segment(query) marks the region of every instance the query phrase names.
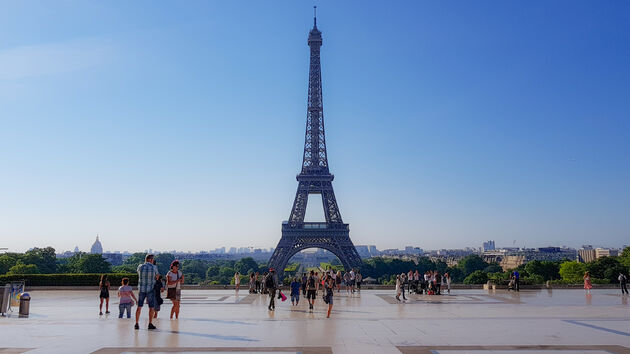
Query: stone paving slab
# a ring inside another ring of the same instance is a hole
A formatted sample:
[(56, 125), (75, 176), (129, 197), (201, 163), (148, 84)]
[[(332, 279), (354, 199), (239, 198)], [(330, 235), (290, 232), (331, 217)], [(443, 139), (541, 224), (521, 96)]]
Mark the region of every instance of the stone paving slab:
[(478, 353), (582, 352), (586, 353), (623, 352), (630, 346), (630, 309), (627, 296), (623, 297), (613, 289), (597, 289), (589, 297), (581, 290), (553, 290), (512, 291), (456, 290), (449, 296), (411, 295), (408, 301), (396, 301), (393, 291), (371, 290), (359, 294), (335, 293), (332, 319), (326, 319), (326, 306), (318, 296), (314, 311), (309, 311), (306, 301), (301, 300), (299, 306), (291, 306), (290, 301), (278, 302), (276, 312), (267, 311), (267, 295), (237, 294), (232, 290), (184, 290), (182, 294), (182, 312), (179, 320), (169, 320), (170, 302), (166, 300), (156, 321), (157, 331), (146, 330), (147, 310), (142, 314), (140, 331), (133, 330), (133, 319), (117, 319), (117, 300), (112, 298), (110, 315), (98, 317), (98, 291), (32, 291), (31, 314), (29, 318), (18, 318), (14, 313), (7, 318), (0, 318), (0, 352), (23, 353), (87, 353), (232, 352), (247, 352), (406, 353), (410, 352), (453, 353), (473, 352)]

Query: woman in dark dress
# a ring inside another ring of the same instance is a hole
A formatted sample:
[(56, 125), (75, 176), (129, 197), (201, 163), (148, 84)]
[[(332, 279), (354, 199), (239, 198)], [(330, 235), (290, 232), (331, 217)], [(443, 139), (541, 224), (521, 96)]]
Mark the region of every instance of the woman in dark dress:
[(104, 300), (105, 300), (106, 306), (106, 314), (110, 314), (109, 307), (109, 290), (110, 284), (105, 273), (101, 277), (100, 283), (99, 284), (100, 292), (99, 296), (100, 300), (99, 311), (99, 315), (103, 315), (102, 309)]

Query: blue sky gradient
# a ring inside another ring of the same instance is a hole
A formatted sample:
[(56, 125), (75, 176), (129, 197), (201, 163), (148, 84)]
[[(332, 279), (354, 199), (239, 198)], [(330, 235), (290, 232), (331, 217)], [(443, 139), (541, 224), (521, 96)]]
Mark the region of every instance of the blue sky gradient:
[[(58, 249), (88, 248), (98, 232), (106, 250), (206, 250), (221, 246), (274, 247), (280, 236), (280, 224), (289, 217), (303, 150), (309, 53), (306, 38), (312, 24), (312, 3), (300, 1), (257, 2), (45, 1), (4, 2), (0, 19), (0, 245), (17, 251), (48, 244)], [(499, 246), (594, 245), (619, 247), (630, 242), (630, 1), (511, 1), (394, 2), (318, 1), (318, 26), (323, 33), (322, 64), (327, 143), (337, 199), (354, 242), (386, 248), (413, 245), (429, 249), (480, 246), (482, 241), (494, 238)]]

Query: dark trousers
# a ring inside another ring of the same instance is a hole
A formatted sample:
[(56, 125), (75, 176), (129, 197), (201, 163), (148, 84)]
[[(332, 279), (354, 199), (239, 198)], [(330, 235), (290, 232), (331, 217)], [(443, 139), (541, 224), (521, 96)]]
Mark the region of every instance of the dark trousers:
[(628, 294), (628, 290), (626, 284), (627, 283), (622, 283), (620, 284), (621, 286), (621, 290), (623, 295), (624, 293), (625, 291), (625, 294)]
[(516, 291), (520, 291), (520, 280), (521, 279), (517, 278), (515, 280), (515, 289)]
[(261, 285), (260, 281), (256, 281), (255, 284), (255, 290), (258, 294), (259, 293), (261, 289)]
[(270, 296), (269, 308), (275, 308), (275, 303), (276, 289), (274, 288), (268, 288), (269, 298)]

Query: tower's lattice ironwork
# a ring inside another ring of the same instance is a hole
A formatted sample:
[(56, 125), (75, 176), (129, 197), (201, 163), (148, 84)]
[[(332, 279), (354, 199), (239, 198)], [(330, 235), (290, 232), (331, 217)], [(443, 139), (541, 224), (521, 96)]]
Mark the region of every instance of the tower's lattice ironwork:
[[(301, 172), (297, 175), (298, 187), (289, 220), (282, 224), (282, 236), (270, 260), (270, 266), (275, 268), (281, 274), (292, 256), (302, 250), (309, 248), (320, 248), (328, 250), (338, 257), (346, 269), (357, 267), (361, 264), (361, 259), (349, 236), (349, 225), (343, 223), (332, 185), (334, 177), (329, 170), (325, 138), (323, 110), (321, 69), (320, 60), (320, 49), (322, 45), (322, 36), (317, 27), (316, 18), (314, 16), (314, 26), (308, 37), (308, 44), (310, 48), (310, 62), (305, 142)], [(304, 221), (309, 194), (321, 194), (325, 218), (325, 222), (315, 223)]]

